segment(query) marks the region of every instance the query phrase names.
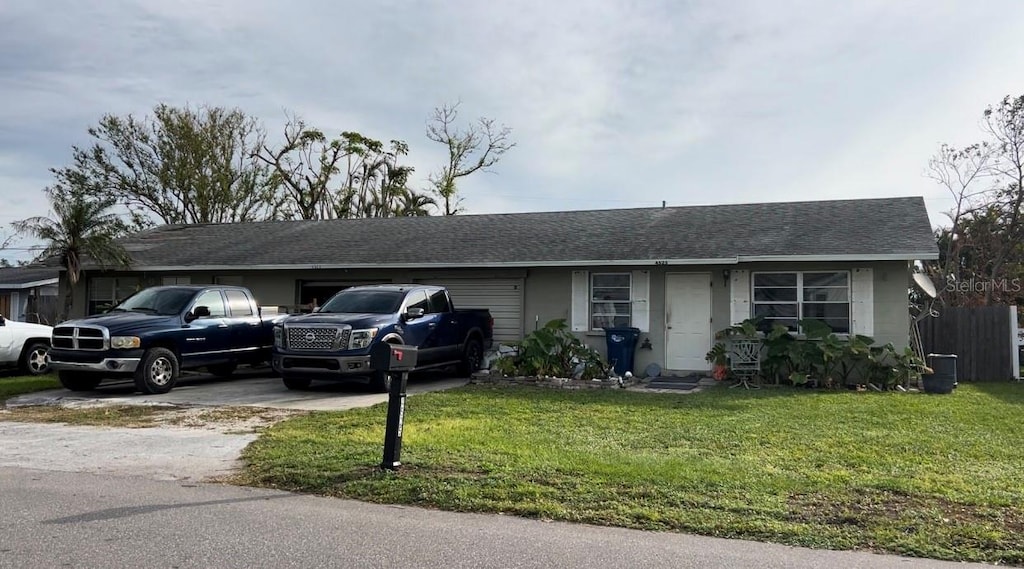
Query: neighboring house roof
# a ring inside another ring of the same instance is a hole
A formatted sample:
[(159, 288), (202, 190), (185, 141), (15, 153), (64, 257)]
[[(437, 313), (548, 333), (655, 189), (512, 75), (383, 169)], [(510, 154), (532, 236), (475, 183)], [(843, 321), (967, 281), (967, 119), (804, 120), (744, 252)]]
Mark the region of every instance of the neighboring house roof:
[(133, 259), (134, 270), (395, 267), (464, 267), (730, 263), (777, 260), (849, 260), (853, 261), (934, 259), (939, 254), (922, 197), (898, 198), (531, 213), (187, 225), (165, 225), (122, 240)]
[(49, 285), (54, 285), (58, 283), (59, 271), (57, 268), (45, 267), (12, 267), (8, 268), (0, 268), (0, 289), (25, 289)]

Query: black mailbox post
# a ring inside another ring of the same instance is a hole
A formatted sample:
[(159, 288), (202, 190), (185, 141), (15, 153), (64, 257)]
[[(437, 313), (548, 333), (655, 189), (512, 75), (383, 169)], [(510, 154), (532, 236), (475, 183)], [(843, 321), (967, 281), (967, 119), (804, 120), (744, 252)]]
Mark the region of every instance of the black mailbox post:
[(375, 370), (393, 375), (389, 392), (389, 400), (384, 445), (384, 452), (381, 467), (386, 469), (395, 470), (400, 467), (400, 456), (406, 394), (406, 387), (409, 371), (416, 367), (417, 359), (417, 348), (412, 346), (381, 343), (371, 348), (370, 359), (371, 367)]

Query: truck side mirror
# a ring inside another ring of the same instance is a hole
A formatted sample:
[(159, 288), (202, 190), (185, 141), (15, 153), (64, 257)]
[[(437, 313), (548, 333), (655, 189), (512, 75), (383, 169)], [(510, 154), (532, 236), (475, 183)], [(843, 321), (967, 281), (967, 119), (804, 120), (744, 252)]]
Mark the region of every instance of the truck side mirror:
[(425, 313), (424, 308), (412, 307), (407, 309), (404, 315), (404, 320), (411, 320), (423, 317)]
[(199, 318), (210, 317), (211, 314), (208, 306), (196, 306), (190, 313), (186, 314), (185, 319), (188, 323)]

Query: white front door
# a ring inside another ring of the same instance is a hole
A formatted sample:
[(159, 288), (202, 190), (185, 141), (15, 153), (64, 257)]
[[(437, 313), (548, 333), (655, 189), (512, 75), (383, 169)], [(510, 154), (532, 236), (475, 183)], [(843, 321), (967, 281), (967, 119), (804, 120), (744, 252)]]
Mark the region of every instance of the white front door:
[(711, 277), (709, 273), (666, 274), (666, 368), (672, 370), (700, 371), (709, 369), (709, 363), (704, 359), (711, 346)]

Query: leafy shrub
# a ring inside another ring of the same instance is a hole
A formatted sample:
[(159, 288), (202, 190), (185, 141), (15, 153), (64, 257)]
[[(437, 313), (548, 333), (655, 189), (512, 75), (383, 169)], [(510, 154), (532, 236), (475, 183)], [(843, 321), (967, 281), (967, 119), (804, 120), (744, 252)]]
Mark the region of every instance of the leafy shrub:
[(836, 387), (857, 383), (871, 383), (883, 388), (892, 388), (899, 384), (914, 384), (926, 370), (922, 360), (908, 347), (900, 354), (891, 343), (881, 346), (873, 346), (874, 338), (853, 334), (841, 336), (834, 333), (829, 326), (819, 320), (807, 319), (799, 321), (804, 337), (797, 337), (784, 326), (777, 324), (768, 330), (761, 318), (753, 318), (719, 331), (716, 335), (717, 343), (706, 357), (721, 360), (727, 351), (727, 344), (730, 339), (759, 337), (764, 345), (761, 367), (766, 378), (775, 380), (786, 379), (795, 385), (804, 385), (812, 382)]
[(587, 379), (608, 377), (609, 367), (598, 351), (582, 343), (568, 328), (564, 319), (557, 319), (549, 322), (520, 341), (513, 344), (517, 349), (514, 355), (501, 358), (495, 362), (494, 366), (497, 371), (505, 375), (538, 377), (545, 376)]

